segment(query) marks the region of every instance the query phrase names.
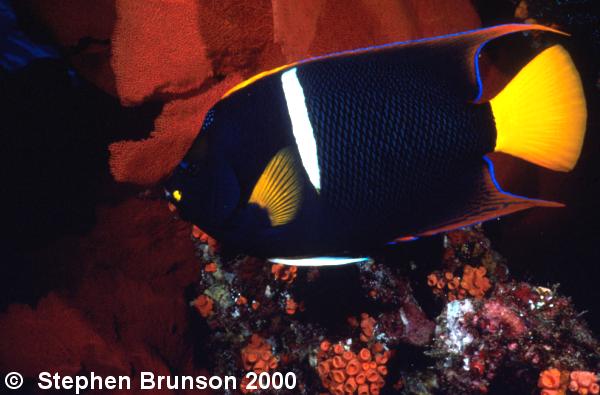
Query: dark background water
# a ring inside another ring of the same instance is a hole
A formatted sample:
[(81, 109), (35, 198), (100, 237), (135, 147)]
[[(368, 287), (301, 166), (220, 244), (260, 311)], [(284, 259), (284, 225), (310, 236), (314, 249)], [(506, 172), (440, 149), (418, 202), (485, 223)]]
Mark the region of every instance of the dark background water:
[[(561, 283), (560, 292), (571, 296), (579, 309), (588, 311), (586, 318), (596, 334), (600, 333), (600, 290), (597, 283), (600, 276), (600, 205), (600, 13), (593, 5), (594, 1), (557, 1), (529, 1), (529, 13), (541, 22), (551, 22), (566, 26), (573, 37), (561, 42), (572, 55), (581, 75), (588, 104), (588, 127), (582, 156), (575, 170), (567, 175), (555, 174), (524, 164), (520, 164), (520, 172), (513, 189), (530, 196), (540, 196), (565, 202), (568, 208), (557, 210), (539, 210), (534, 213), (523, 213), (494, 222), (486, 224), (485, 227), (495, 246), (508, 260), (512, 272), (516, 277), (536, 283), (549, 284)], [(475, 3), (485, 26), (512, 21), (515, 1), (483, 0)]]

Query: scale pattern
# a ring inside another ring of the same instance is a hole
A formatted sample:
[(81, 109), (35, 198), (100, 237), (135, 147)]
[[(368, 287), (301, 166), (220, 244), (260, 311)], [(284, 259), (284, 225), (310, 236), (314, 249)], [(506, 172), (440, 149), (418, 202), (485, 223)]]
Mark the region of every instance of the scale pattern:
[(303, 87), (310, 119), (315, 133), (321, 171), (322, 195), (330, 205), (344, 215), (352, 213), (355, 220), (362, 218), (364, 222), (378, 218), (396, 221), (398, 216), (419, 216), (441, 192), (452, 193), (452, 178), (465, 171), (465, 166), (481, 166), (481, 156), (493, 150), (495, 142), (495, 130), (489, 105), (476, 105), (466, 102), (458, 84), (451, 79), (445, 79), (443, 65), (427, 63), (427, 57), (422, 60), (400, 58), (396, 55), (379, 53), (335, 59), (300, 66), (298, 74)]

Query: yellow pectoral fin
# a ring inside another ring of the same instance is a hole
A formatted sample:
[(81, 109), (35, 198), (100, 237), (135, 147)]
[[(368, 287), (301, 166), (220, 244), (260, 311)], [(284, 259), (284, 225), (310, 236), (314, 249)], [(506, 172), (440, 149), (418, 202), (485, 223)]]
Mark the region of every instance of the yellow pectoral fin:
[(249, 203), (258, 205), (267, 211), (272, 226), (279, 226), (284, 225), (292, 221), (295, 217), (299, 209), (302, 196), (302, 183), (300, 178), (298, 162), (293, 152), (288, 148), (284, 148), (275, 155), (268, 164), (256, 184), (249, 199)]

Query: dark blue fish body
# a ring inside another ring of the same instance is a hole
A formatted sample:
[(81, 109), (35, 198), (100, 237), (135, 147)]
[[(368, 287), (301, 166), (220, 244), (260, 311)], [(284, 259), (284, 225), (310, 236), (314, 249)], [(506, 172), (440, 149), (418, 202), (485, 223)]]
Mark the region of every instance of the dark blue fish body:
[(486, 40), (508, 33), (532, 28), (513, 25), (443, 39), (389, 46), (329, 56), (288, 66), (257, 79), (227, 95), (210, 110), (196, 141), (168, 183), (168, 191), (183, 216), (223, 243), (253, 254), (268, 257), (292, 257), (330, 255), (356, 255), (366, 248), (383, 244), (398, 237), (430, 234), (481, 221), (536, 205), (551, 206), (555, 203), (519, 197), (505, 193), (497, 186), (485, 155), (495, 150), (497, 143), (499, 104), (474, 102), (481, 94), (477, 62), (472, 62)]

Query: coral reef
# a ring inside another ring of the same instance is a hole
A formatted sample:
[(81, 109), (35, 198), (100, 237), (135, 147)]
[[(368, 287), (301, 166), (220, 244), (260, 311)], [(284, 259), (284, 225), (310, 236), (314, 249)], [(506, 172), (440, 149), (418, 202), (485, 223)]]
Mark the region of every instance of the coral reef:
[(378, 395), (385, 384), (385, 377), (388, 373), (387, 364), (391, 353), (385, 350), (381, 343), (373, 343), (369, 348), (363, 347), (355, 353), (351, 349), (352, 344), (345, 344), (339, 343), (332, 345), (327, 341), (322, 341), (317, 356), (317, 372), (324, 388), (334, 395), (354, 394), (363, 395)]
[[(254, 334), (250, 337), (250, 341), (241, 351), (241, 357), (244, 368), (246, 372), (251, 371), (259, 374), (263, 372), (268, 372), (277, 368), (278, 364), (278, 359), (273, 355), (271, 345), (258, 335)], [(241, 381), (240, 388), (243, 393), (255, 392), (248, 388), (249, 377), (243, 377)]]
[[(202, 262), (217, 262), (217, 272), (202, 272), (197, 289), (200, 296), (208, 295), (216, 301), (214, 314), (207, 316), (209, 352), (230, 357), (213, 365), (214, 371), (222, 373), (235, 371), (240, 375), (252, 368), (248, 358), (248, 347), (262, 348), (251, 355), (264, 353), (269, 361), (279, 360), (278, 369), (298, 374), (300, 393), (310, 394), (325, 391), (331, 394), (378, 394), (383, 391), (411, 394), (449, 393), (456, 394), (495, 393), (501, 375), (516, 374), (521, 380), (503, 384), (516, 393), (527, 392), (538, 386), (544, 395), (575, 393), (593, 394), (597, 387), (594, 371), (600, 367), (600, 343), (593, 337), (569, 300), (558, 293), (556, 288), (549, 289), (510, 278), (505, 260), (493, 248), (480, 227), (452, 232), (445, 236), (441, 266), (424, 279), (443, 309), (432, 323), (414, 299), (411, 275), (392, 264), (369, 263), (345, 268), (349, 286), (354, 294), (352, 305), (340, 303), (335, 319), (324, 320), (311, 302), (311, 294), (325, 285), (326, 268), (295, 268), (242, 257), (227, 258), (213, 251), (206, 239), (192, 238)], [(403, 364), (402, 355), (410, 348), (421, 351), (422, 366), (418, 369)], [(235, 302), (242, 294), (259, 305), (257, 309)], [(323, 290), (318, 297), (334, 297)]]
[(598, 384), (598, 378), (593, 372), (585, 371), (572, 371), (574, 372), (562, 371), (555, 368), (551, 368), (540, 373), (538, 382), (538, 386), (541, 390), (541, 395), (561, 395), (570, 394), (589, 395), (587, 394), (595, 395), (600, 393), (600, 387)]

